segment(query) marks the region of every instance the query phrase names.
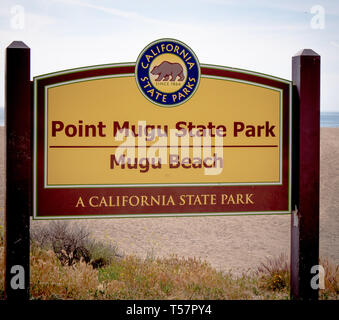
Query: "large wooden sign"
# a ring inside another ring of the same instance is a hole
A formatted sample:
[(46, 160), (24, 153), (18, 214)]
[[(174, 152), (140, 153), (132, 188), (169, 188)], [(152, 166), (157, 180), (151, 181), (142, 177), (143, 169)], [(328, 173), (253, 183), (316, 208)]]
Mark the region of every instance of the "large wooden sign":
[(34, 78), (34, 218), (39, 219), (73, 217), (122, 217), (263, 214), (291, 213), (291, 81), (252, 72), (224, 67), (200, 64), (194, 53), (187, 45), (173, 39), (162, 39), (152, 43), (142, 51), (136, 63), (115, 64), (88, 67), (58, 72), (40, 76)]
[[(291, 109), (291, 82), (270, 76), (242, 70), (200, 64), (195, 54), (187, 45), (173, 39), (163, 39), (152, 43), (142, 51), (136, 63), (87, 67), (39, 76), (30, 81), (30, 48), (20, 41), (15, 41), (6, 48), (5, 96), (6, 134), (5, 285), (5, 299), (16, 301), (29, 299), (30, 216), (32, 211), (35, 219), (95, 217), (135, 217), (249, 214), (276, 214), (291, 213), (291, 299), (318, 300), (319, 285), (314, 281), (321, 276), (313, 273), (319, 262), (320, 60), (320, 56), (312, 50), (306, 48), (292, 57), (293, 103), (293, 120)], [(290, 178), (293, 160), (293, 184)], [(32, 85), (35, 93), (31, 100)], [(34, 99), (34, 116), (31, 104)], [(32, 115), (35, 123), (31, 129)], [(32, 138), (34, 146), (32, 158)]]

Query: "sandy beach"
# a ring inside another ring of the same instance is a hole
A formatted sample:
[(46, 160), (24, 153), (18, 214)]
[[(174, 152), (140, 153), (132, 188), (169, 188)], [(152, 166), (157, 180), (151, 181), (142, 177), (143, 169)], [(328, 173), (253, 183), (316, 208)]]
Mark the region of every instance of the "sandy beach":
[[(132, 253), (143, 257), (150, 256), (154, 257), (175, 254), (180, 256), (200, 258), (206, 260), (219, 270), (231, 270), (235, 273), (240, 273), (254, 268), (267, 257), (276, 256), (283, 252), (289, 254), (290, 246), (290, 215), (276, 216), (203, 217), (118, 219), (100, 219), (78, 220), (74, 223), (87, 227), (94, 238), (102, 241), (113, 242), (117, 244), (120, 251), (126, 254)], [(320, 256), (330, 258), (334, 263), (339, 264), (339, 201), (338, 197), (339, 191), (339, 128), (321, 128), (321, 158), (320, 203)], [(4, 207), (4, 127), (0, 127), (0, 219), (3, 219)], [(32, 221), (32, 226), (45, 223), (45, 221)]]

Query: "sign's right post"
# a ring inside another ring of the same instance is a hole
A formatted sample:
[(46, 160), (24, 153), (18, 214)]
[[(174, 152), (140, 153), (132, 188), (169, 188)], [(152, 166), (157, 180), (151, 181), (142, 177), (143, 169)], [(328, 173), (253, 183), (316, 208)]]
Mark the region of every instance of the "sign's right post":
[(311, 49), (304, 49), (296, 54), (292, 59), (293, 105), (293, 204), (293, 211), (291, 222), (291, 298), (301, 300), (317, 300), (319, 289), (314, 280), (319, 270), (315, 272), (319, 263), (319, 188), (320, 166), (320, 56)]

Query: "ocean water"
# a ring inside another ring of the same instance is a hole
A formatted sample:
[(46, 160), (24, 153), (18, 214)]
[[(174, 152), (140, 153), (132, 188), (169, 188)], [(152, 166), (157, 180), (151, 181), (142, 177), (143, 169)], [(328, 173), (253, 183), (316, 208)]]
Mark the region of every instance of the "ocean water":
[[(323, 127), (339, 127), (339, 112), (321, 112), (320, 117), (320, 126)], [(0, 106), (0, 126), (4, 126), (4, 108), (1, 108)]]
[(320, 126), (323, 127), (339, 127), (339, 112), (321, 112), (320, 117)]

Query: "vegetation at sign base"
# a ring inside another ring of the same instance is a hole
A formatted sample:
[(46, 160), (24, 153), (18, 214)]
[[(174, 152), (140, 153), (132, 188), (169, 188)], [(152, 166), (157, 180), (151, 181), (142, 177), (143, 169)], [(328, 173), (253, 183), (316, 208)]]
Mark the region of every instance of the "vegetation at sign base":
[[(268, 259), (259, 265), (255, 272), (236, 277), (229, 273), (220, 272), (213, 268), (207, 263), (198, 259), (173, 256), (165, 258), (149, 258), (143, 259), (133, 256), (122, 256), (118, 254), (115, 246), (105, 245), (89, 239), (88, 234), (84, 229), (73, 227), (66, 222), (51, 223), (45, 228), (32, 229), (31, 258), (31, 299), (73, 299), (77, 300), (98, 299), (235, 299), (289, 299), (289, 266), (287, 256), (283, 254), (276, 258)], [(327, 260), (323, 260), (319, 263), (325, 267), (325, 289), (320, 291), (320, 299), (339, 299), (339, 266), (335, 266)], [(3, 298), (4, 286), (3, 229), (0, 233), (0, 299)]]
[(4, 225), (2, 219), (1, 220), (2, 217), (0, 215), (0, 300), (3, 299), (4, 299), (4, 279), (5, 275), (4, 273), (5, 269), (4, 250)]

